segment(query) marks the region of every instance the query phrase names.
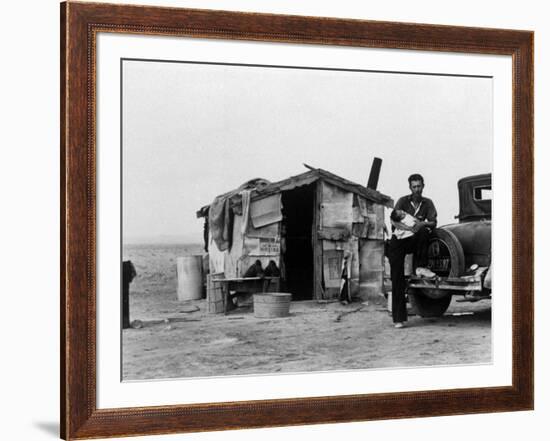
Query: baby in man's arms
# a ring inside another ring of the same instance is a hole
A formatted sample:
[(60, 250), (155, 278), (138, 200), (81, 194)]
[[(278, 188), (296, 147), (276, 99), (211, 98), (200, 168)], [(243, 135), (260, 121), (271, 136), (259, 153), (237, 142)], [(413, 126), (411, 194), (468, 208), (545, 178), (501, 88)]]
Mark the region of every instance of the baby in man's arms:
[(412, 228), (418, 222), (416, 218), (402, 210), (396, 209), (391, 212), (390, 217), (395, 228), (393, 232), (397, 239), (404, 239), (410, 237), (414, 235)]
[[(394, 227), (393, 235), (400, 240), (408, 238), (414, 235), (413, 227), (419, 222), (414, 216), (402, 210), (396, 209), (390, 213), (390, 218)], [(430, 269), (422, 267), (418, 267), (415, 272), (417, 276), (431, 278), (437, 276)]]

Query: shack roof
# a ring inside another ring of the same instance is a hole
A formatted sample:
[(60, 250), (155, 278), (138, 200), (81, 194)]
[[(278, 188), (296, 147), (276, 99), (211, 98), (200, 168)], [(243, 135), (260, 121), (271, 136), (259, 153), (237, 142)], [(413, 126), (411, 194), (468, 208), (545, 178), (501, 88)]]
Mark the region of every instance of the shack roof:
[[(254, 188), (251, 193), (251, 201), (263, 198), (273, 194), (291, 190), (297, 187), (308, 185), (318, 180), (322, 180), (340, 188), (363, 197), (370, 201), (392, 208), (394, 203), (392, 198), (379, 192), (348, 180), (323, 169), (306, 166), (311, 170), (301, 174), (276, 182), (267, 184)], [(241, 198), (237, 189), (219, 196), (230, 196), (232, 205), (237, 206), (241, 204)], [(210, 204), (202, 207), (197, 211), (197, 217), (202, 217), (207, 216)]]

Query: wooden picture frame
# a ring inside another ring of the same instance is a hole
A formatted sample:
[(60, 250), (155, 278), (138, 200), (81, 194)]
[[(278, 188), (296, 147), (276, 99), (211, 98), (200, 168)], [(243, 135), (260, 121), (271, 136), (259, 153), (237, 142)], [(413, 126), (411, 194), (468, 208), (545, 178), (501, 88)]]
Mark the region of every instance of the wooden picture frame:
[[(531, 410), (534, 404), (534, 383), (533, 168), (533, 32), (524, 31), (322, 18), (137, 6), (66, 2), (61, 5), (61, 346), (61, 436), (65, 439), (77, 439), (265, 427), (507, 411)], [(194, 404), (133, 408), (98, 409), (96, 403), (96, 51), (97, 35), (101, 32), (176, 36), (412, 50), (504, 55), (512, 56), (513, 108), (512, 192), (513, 196), (512, 381), (511, 386), (305, 398)]]

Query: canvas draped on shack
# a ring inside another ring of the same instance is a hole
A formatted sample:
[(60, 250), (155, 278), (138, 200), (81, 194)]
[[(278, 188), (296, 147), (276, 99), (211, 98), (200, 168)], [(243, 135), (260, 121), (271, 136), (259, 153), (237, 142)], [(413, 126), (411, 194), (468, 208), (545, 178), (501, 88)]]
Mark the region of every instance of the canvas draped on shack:
[(230, 248), (232, 243), (232, 230), (234, 214), (230, 205), (230, 199), (227, 197), (219, 196), (211, 203), (209, 211), (209, 229), (212, 239), (220, 251), (224, 251)]
[(251, 193), (255, 186), (265, 187), (267, 181), (256, 179), (243, 184), (239, 189), (216, 198), (209, 208), (209, 227), (210, 241), (217, 245), (209, 248), (211, 272), (222, 273), (229, 278), (242, 277), (250, 266), (259, 259), (264, 269), (272, 262), (276, 265), (280, 266), (280, 223), (282, 219), (281, 193), (255, 200), (251, 200)]
[[(208, 218), (208, 226), (211, 239), (216, 245), (219, 251), (224, 251), (231, 248), (233, 239), (233, 227), (235, 211), (231, 203), (232, 198), (239, 193), (242, 199), (247, 202), (247, 207), (250, 200), (250, 190), (265, 187), (270, 182), (261, 178), (256, 178), (246, 182), (234, 191), (216, 197), (209, 207)], [(248, 221), (248, 216), (245, 217)]]

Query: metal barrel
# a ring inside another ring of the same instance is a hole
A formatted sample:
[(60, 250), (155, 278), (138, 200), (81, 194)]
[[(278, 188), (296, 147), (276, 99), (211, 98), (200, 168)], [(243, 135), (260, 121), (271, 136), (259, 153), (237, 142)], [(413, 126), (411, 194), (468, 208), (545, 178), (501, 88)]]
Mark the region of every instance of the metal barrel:
[(202, 296), (202, 255), (193, 255), (191, 256), (177, 257), (177, 281), (178, 279), (177, 296), (178, 300), (182, 301), (191, 300), (199, 300)]

